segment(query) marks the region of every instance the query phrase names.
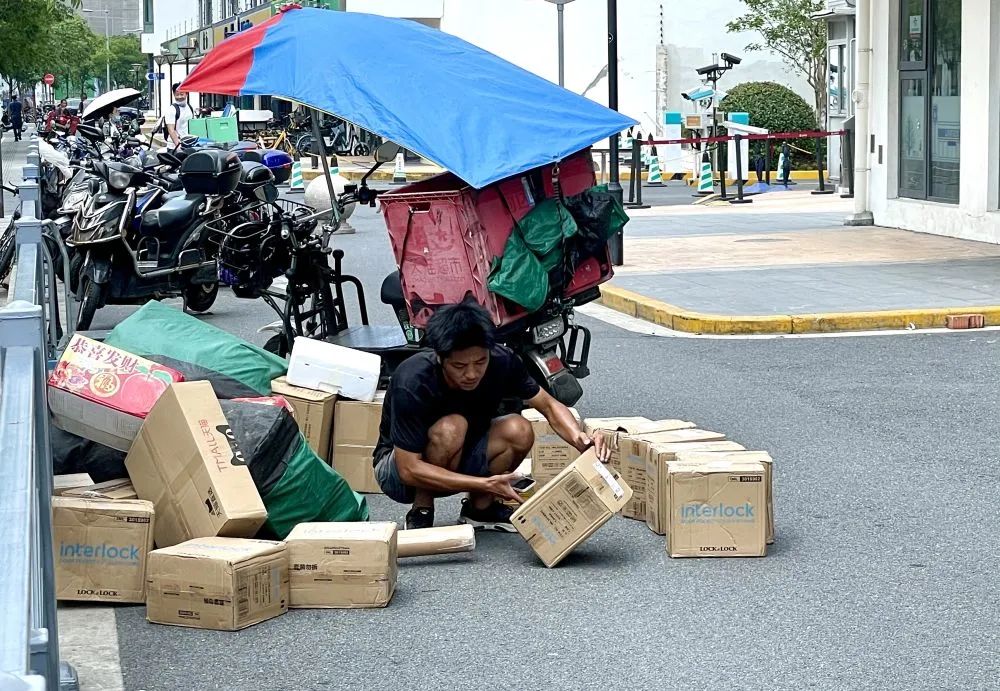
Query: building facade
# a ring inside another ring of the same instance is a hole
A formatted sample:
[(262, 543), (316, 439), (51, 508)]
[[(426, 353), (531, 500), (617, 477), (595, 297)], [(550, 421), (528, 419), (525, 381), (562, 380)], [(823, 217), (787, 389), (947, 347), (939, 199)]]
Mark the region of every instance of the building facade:
[(107, 31), (109, 35), (137, 34), (147, 30), (144, 22), (146, 5), (149, 5), (150, 17), (152, 10), (152, 0), (84, 0), (77, 12), (88, 24), (90, 28), (97, 36), (105, 36), (107, 16)]
[[(1000, 3), (996, 0), (855, 0), (858, 16), (844, 18), (852, 31), (858, 32), (848, 64), (856, 67), (854, 102), (864, 102), (867, 137), (856, 142), (857, 180), (866, 189), (856, 197), (858, 218), (869, 212), (876, 224), (980, 241), (1000, 243), (1000, 55)], [(862, 75), (863, 63), (856, 52), (870, 49), (870, 69)], [(829, 116), (831, 125), (836, 121), (832, 108)], [(866, 25), (871, 28), (867, 36), (861, 35)], [(837, 45), (831, 36), (830, 50)]]

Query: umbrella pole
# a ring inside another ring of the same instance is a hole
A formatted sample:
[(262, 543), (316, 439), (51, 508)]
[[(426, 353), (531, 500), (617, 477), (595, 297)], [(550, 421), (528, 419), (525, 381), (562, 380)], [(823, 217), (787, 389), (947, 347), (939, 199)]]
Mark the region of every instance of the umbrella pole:
[(318, 149), (331, 202), (332, 207), (331, 212), (334, 228), (337, 229), (340, 224), (340, 214), (336, 199), (336, 195), (331, 176), (329, 164), (323, 139), (320, 132), (319, 123), (320, 112), (315, 109), (311, 109), (312, 113), (311, 122), (313, 136)]

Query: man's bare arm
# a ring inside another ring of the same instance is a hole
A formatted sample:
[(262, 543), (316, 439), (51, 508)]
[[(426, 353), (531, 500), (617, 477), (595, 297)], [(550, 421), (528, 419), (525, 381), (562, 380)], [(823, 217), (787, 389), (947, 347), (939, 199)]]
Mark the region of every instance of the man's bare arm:
[(522, 499), (509, 485), (519, 477), (516, 473), (512, 473), (487, 477), (477, 477), (455, 472), (424, 461), (418, 454), (395, 447), (394, 454), (400, 478), (405, 485), (434, 492), (449, 493), (468, 492), (489, 494), (521, 503)]
[(610, 450), (605, 445), (603, 436), (597, 435), (593, 438), (581, 430), (579, 424), (568, 407), (557, 400), (544, 390), (540, 390), (538, 394), (525, 402), (543, 415), (549, 423), (553, 430), (565, 441), (573, 446), (582, 453), (593, 445), (599, 459), (603, 462), (608, 462), (610, 455)]

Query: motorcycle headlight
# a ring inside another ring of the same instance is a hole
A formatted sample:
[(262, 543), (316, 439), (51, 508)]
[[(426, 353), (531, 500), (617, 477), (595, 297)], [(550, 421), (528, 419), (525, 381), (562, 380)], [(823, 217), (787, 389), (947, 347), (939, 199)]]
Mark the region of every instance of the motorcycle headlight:
[(564, 319), (560, 316), (533, 327), (531, 331), (532, 342), (536, 345), (538, 345), (556, 340), (562, 337), (566, 331), (566, 324)]

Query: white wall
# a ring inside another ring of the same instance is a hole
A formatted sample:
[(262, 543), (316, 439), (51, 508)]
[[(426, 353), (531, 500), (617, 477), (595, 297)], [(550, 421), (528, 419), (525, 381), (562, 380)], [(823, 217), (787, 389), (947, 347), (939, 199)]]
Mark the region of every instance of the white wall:
[[(871, 156), (870, 203), (876, 224), (972, 240), (1000, 243), (1000, 214), (997, 210), (1000, 169), (996, 153), (1000, 148), (1000, 70), (996, 59), (1000, 34), (1000, 0), (963, 0), (961, 112), (961, 173), (958, 205), (902, 198), (898, 197), (898, 158), (899, 108), (897, 60), (899, 0), (885, 2), (873, 2), (873, 49), (870, 123), (876, 142), (876, 153)], [(883, 146), (883, 162), (879, 164), (877, 158), (878, 145)]]

